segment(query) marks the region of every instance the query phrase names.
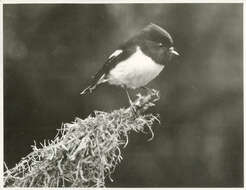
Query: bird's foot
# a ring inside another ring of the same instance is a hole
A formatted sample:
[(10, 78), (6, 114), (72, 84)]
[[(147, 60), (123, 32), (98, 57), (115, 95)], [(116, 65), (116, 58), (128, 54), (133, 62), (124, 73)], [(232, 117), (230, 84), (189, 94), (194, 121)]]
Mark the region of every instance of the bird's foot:
[(148, 88), (149, 87), (144, 86), (140, 88), (147, 90), (147, 94), (154, 94), (158, 91), (157, 90)]
[(130, 107), (131, 113), (135, 116), (139, 115), (138, 114), (138, 112), (135, 106), (132, 104)]

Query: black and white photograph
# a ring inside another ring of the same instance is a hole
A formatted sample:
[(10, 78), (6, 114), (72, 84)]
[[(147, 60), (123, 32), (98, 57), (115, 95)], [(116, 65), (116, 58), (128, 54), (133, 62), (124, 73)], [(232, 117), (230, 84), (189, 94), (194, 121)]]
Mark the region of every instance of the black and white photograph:
[(244, 147), (243, 54), (243, 14), (244, 2), (230, 3), (209, 2), (195, 3), (147, 2), (122, 3), (117, 2), (77, 3), (20, 3), (2, 3), (3, 30), (2, 35), (3, 51), (3, 146), (3, 187), (84, 188), (191, 188), (244, 187)]

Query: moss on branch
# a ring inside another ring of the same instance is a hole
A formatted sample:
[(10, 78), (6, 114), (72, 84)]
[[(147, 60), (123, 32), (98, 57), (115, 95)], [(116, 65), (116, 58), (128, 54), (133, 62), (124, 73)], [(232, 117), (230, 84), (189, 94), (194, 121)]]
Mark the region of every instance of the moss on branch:
[(16, 166), (11, 169), (6, 168), (4, 174), (4, 186), (7, 187), (105, 187), (105, 180), (107, 177), (112, 181), (111, 175), (114, 171), (115, 167), (119, 164), (122, 159), (121, 149), (128, 145), (128, 136), (131, 131), (140, 132), (144, 132), (148, 129), (151, 133), (151, 140), (154, 134), (152, 130), (153, 123), (159, 119), (152, 114), (143, 114), (149, 107), (153, 106), (155, 102), (159, 100), (159, 94), (157, 90), (153, 90), (144, 96), (138, 93), (138, 97), (134, 102), (135, 112), (131, 107), (115, 110), (110, 113), (99, 111), (95, 111), (85, 119), (76, 118), (74, 122), (63, 124), (61, 128), (53, 140), (45, 140), (39, 148), (35, 143), (32, 147), (33, 151), (21, 160)]

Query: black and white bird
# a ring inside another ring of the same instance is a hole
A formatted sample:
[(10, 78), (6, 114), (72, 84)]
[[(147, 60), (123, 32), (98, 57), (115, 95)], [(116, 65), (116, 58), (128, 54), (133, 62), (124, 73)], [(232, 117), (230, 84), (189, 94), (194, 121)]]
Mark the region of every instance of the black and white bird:
[(106, 83), (123, 87), (126, 91), (130, 104), (132, 104), (131, 100), (128, 93), (127, 88), (135, 89), (137, 88), (144, 87), (151, 81), (159, 75), (159, 74), (164, 68), (171, 60), (174, 55), (180, 55), (175, 50), (173, 46), (173, 40), (170, 34), (165, 30), (156, 24), (150, 23), (139, 32), (133, 36), (127, 41), (119, 46), (108, 58), (102, 67), (94, 76), (88, 87), (81, 92), (81, 94), (91, 93), (99, 84)]

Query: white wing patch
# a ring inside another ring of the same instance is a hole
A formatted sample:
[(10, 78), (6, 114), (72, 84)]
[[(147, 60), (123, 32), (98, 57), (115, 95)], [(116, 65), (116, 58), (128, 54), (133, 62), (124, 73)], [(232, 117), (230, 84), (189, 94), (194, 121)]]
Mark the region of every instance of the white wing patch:
[(119, 55), (124, 51), (120, 49), (116, 50), (107, 58), (109, 59), (113, 57), (117, 57)]

